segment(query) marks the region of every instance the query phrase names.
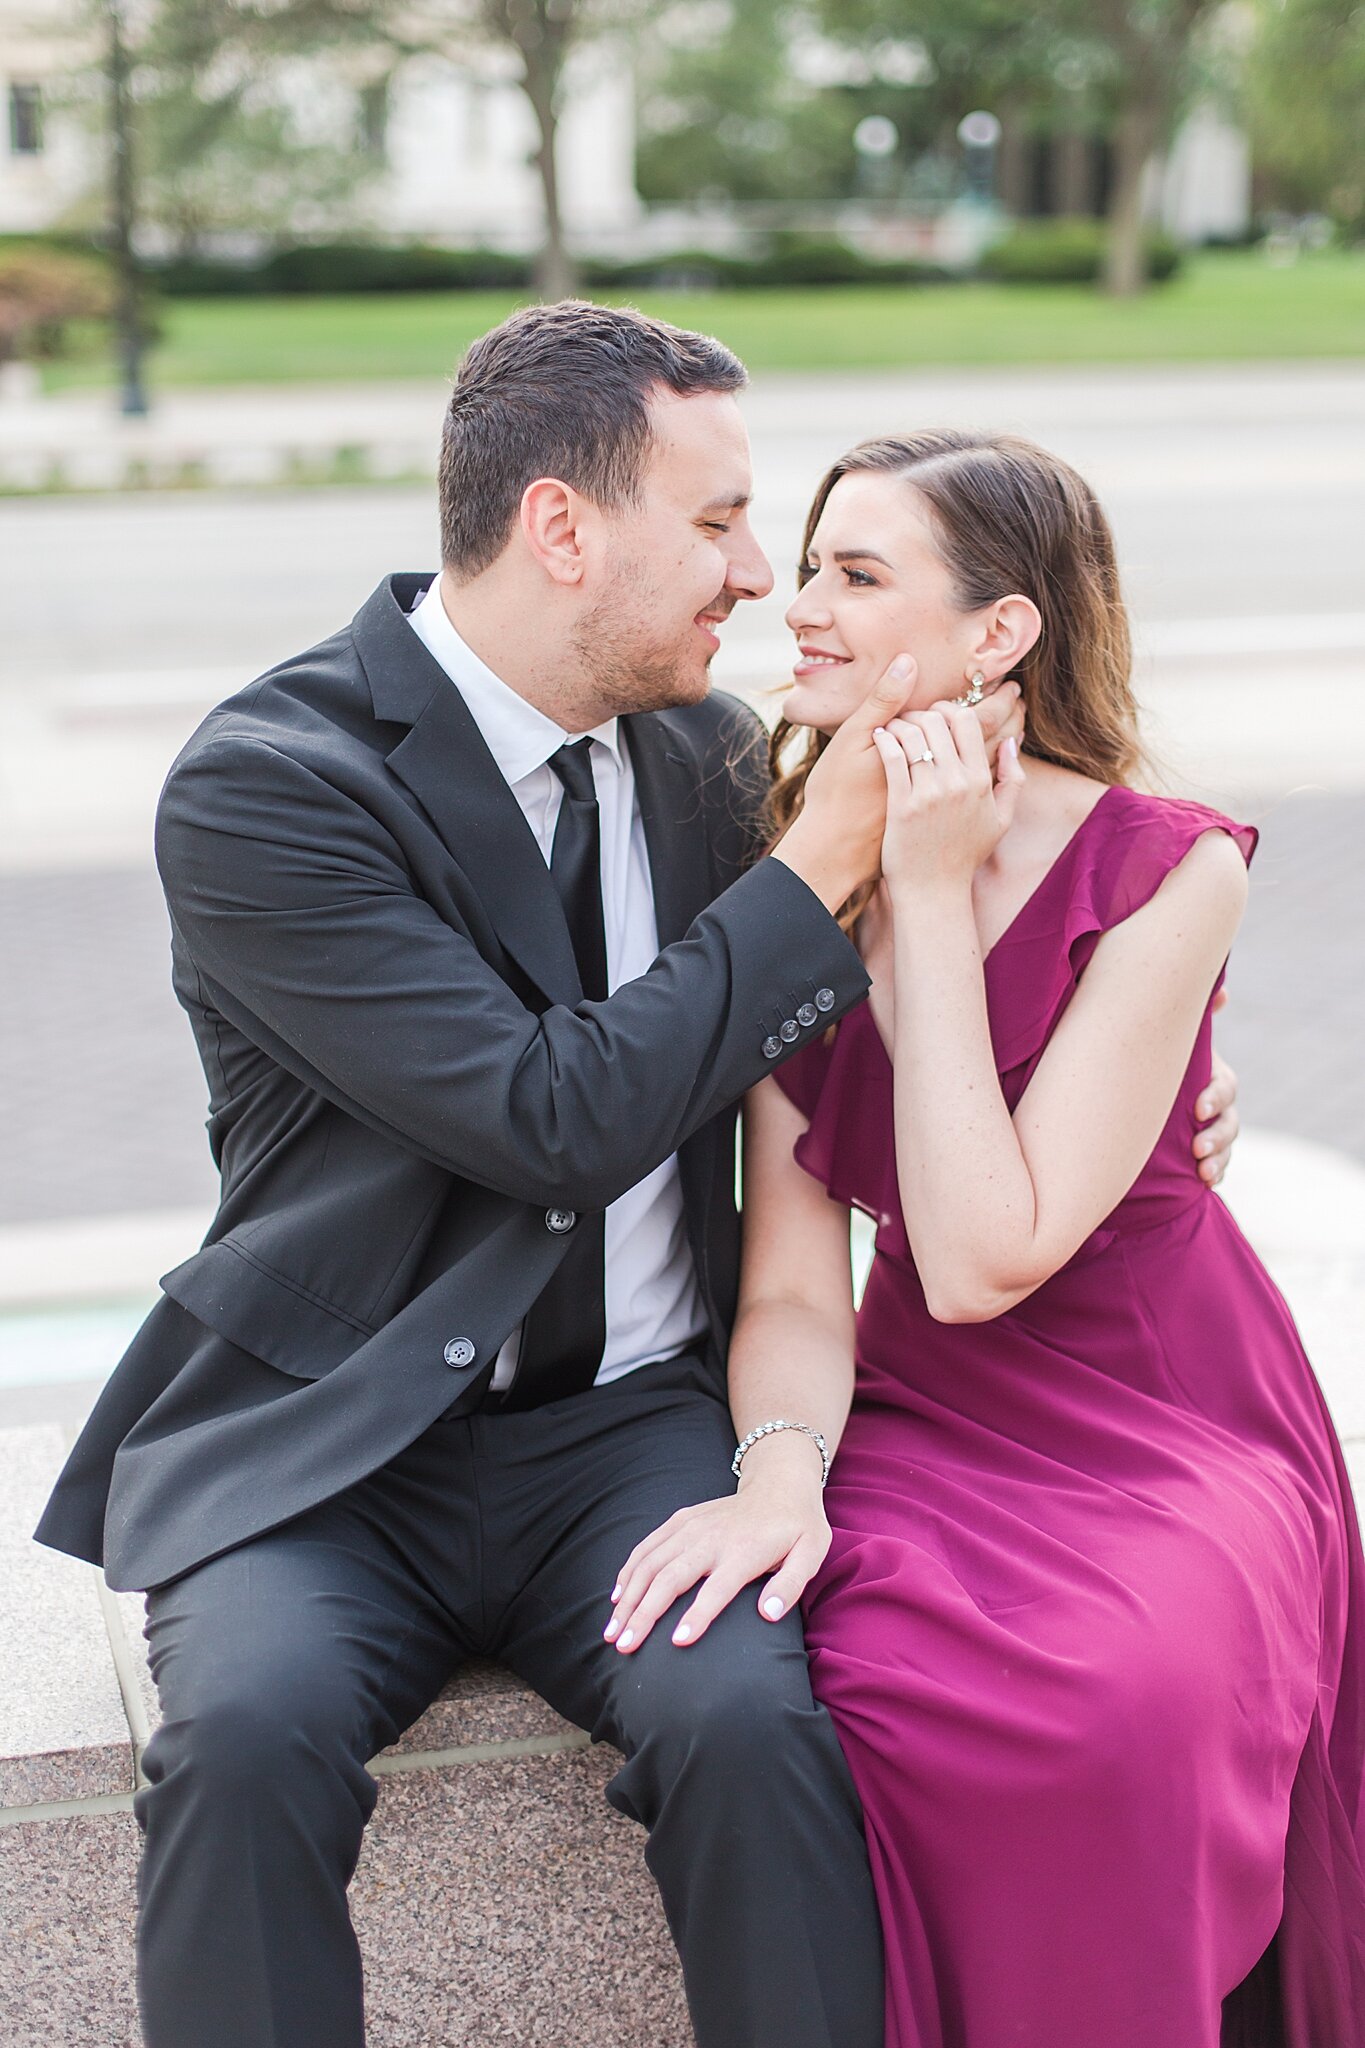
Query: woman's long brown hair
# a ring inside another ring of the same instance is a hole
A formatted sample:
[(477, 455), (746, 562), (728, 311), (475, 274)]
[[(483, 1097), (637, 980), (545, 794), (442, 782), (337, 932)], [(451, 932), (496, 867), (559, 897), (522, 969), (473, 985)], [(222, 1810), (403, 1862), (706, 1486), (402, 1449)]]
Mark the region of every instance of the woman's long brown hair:
[[(1091, 489), (1068, 464), (1022, 437), (939, 429), (861, 443), (833, 465), (819, 485), (806, 522), (801, 556), (803, 577), (813, 535), (833, 487), (849, 473), (879, 472), (904, 480), (927, 501), (940, 552), (953, 580), (953, 600), (963, 612), (978, 610), (1011, 593), (1023, 594), (1037, 605), (1043, 624), (1038, 640), (1011, 672), (1022, 685), (1027, 721), (1023, 753), (1113, 784), (1131, 781), (1141, 762), (1136, 705), (1131, 690), (1131, 644), (1111, 529)], [(826, 742), (826, 735), (780, 719), (771, 737), (769, 821), (774, 842), (801, 808), (806, 780)], [(872, 892), (867, 888), (846, 906), (840, 921), (850, 929)]]

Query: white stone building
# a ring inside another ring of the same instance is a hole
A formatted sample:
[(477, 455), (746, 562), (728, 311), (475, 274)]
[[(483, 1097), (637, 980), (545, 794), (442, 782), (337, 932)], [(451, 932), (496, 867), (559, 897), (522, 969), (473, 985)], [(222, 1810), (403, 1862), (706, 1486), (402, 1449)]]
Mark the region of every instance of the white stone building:
[[(540, 187), (531, 156), (536, 140), (535, 118), (515, 81), (514, 59), (473, 45), (460, 63), (435, 57), (411, 61), (396, 77), (389, 97), (383, 149), (372, 162), (357, 148), (358, 180), (348, 203), (349, 225), (398, 236), (527, 251), (539, 242), (542, 214)], [(0, 136), (0, 234), (57, 228), (97, 198), (104, 172), (91, 113), (102, 93), (98, 50), (78, 28), (74, 0), (0, 0), (0, 86), (7, 114)], [(565, 225), (580, 244), (609, 246), (632, 229), (642, 210), (634, 186), (634, 85), (627, 62), (600, 43), (579, 51), (571, 64), (557, 151)], [(359, 97), (342, 67), (321, 57), (291, 64), (279, 87), (303, 138), (353, 148), (363, 119)]]

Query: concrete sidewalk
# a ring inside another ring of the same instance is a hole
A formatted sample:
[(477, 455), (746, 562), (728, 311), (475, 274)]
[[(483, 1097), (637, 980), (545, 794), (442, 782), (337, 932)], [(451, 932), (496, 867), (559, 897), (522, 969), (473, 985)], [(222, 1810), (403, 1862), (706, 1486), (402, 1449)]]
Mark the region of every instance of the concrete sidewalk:
[(447, 393), (440, 384), (423, 381), (350, 385), (253, 386), (173, 390), (157, 395), (152, 411), (142, 418), (122, 418), (109, 392), (76, 392), (0, 407), (0, 492), (101, 491), (165, 487), (239, 486), (388, 480), (434, 474), (440, 420)]
[[(1027, 417), (1036, 433), (1104, 434), (1121, 414), (1126, 427), (1180, 427), (1183, 444), (1173, 476), (1171, 448), (1139, 436), (1120, 468), (1093, 478), (1103, 488), (1182, 485), (1191, 490), (1262, 487), (1269, 468), (1280, 468), (1291, 487), (1329, 487), (1358, 477), (1360, 461), (1349, 430), (1322, 445), (1314, 435), (1326, 423), (1358, 427), (1365, 395), (1365, 367), (1357, 362), (1077, 366), (962, 369), (941, 366), (852, 373), (762, 372), (743, 399), (756, 439), (795, 415), (803, 417), (802, 446), (814, 420), (828, 444), (825, 461), (852, 441), (912, 420), (1003, 425)], [(134, 489), (159, 486), (244, 486), (296, 482), (382, 480), (433, 474), (449, 381), (424, 378), (360, 383), (170, 387), (157, 392), (146, 417), (123, 418), (111, 390), (77, 391), (0, 405), (0, 492)], [(1216, 468), (1208, 461), (1208, 437), (1222, 425), (1242, 421), (1259, 426), (1232, 457), (1222, 450)], [(815, 471), (806, 468), (799, 487), (807, 492)]]

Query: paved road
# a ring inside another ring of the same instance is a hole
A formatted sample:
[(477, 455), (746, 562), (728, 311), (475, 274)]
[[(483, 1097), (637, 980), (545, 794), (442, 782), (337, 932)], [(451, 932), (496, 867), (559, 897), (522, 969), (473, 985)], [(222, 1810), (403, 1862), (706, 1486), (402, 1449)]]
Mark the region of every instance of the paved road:
[[(1365, 595), (1359, 588), (1360, 537), (1365, 530), (1365, 371), (1327, 365), (1285, 370), (1118, 372), (764, 382), (750, 397), (759, 481), (757, 521), (778, 564), (794, 560), (801, 506), (823, 462), (859, 436), (898, 422), (974, 420), (1024, 428), (1070, 455), (1097, 482), (1115, 518), (1150, 686), (1169, 738), (1205, 790), (1263, 820), (1267, 832), (1221, 1040), (1243, 1075), (1247, 1114), (1261, 1124), (1337, 1145), (1365, 1162), (1365, 1076), (1355, 1052), (1365, 981), (1358, 936), (1365, 927)], [(381, 490), (0, 504), (0, 960), (0, 1224), (204, 1202), (212, 1189), (202, 1137), (203, 1094), (187, 1031), (168, 994), (164, 915), (148, 862), (150, 810), (165, 766), (206, 705), (272, 659), (335, 626), (388, 566), (431, 562), (434, 521), (427, 491)], [(782, 671), (780, 602), (736, 619), (719, 678), (752, 689)]]

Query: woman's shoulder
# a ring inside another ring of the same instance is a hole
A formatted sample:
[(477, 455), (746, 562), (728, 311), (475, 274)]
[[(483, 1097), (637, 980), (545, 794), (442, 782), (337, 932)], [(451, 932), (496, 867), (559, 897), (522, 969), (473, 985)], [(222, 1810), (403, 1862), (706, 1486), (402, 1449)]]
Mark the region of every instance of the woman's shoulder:
[(1097, 916), (1103, 928), (1122, 921), (1146, 904), (1178, 869), (1192, 881), (1240, 900), (1246, 895), (1246, 868), (1257, 844), (1256, 830), (1201, 802), (1121, 786), (1114, 786), (1098, 806), (1090, 844), (1090, 887)]

